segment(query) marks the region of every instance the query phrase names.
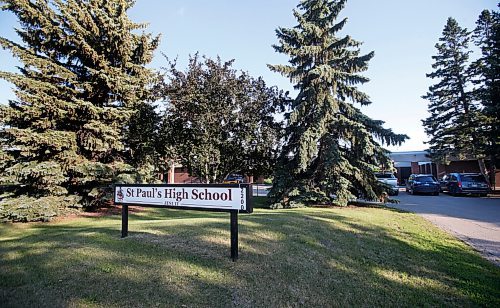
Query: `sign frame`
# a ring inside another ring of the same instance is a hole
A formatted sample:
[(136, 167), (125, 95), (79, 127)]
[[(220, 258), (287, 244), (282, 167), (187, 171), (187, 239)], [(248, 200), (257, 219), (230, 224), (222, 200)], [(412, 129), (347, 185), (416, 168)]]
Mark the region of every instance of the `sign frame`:
[[(113, 196), (114, 204), (122, 205), (122, 220), (121, 237), (123, 238), (128, 236), (128, 206), (163, 208), (182, 210), (208, 211), (213, 212), (230, 212), (231, 245), (231, 257), (233, 261), (236, 261), (238, 257), (238, 213), (247, 213), (249, 214), (253, 212), (252, 198), (253, 192), (252, 184), (247, 183), (235, 184), (200, 184), (191, 183), (187, 184), (113, 184)], [(207, 207), (176, 206), (174, 205), (148, 204), (141, 203), (141, 204), (118, 201), (116, 197), (117, 195), (116, 188), (125, 188), (127, 187), (147, 187), (166, 188), (170, 187), (175, 188), (237, 188), (246, 188), (245, 199), (246, 209), (244, 210)]]
[(145, 207), (166, 208), (189, 210), (209, 211), (218, 212), (229, 212), (234, 210), (232, 209), (225, 209), (196, 207), (182, 206), (163, 205), (151, 204), (145, 204), (129, 203), (121, 202), (116, 199), (116, 188), (119, 187), (127, 188), (128, 187), (147, 187), (166, 188), (170, 187), (175, 188), (181, 188), (185, 187), (192, 188), (246, 188), (246, 210), (238, 210), (239, 213), (253, 213), (253, 208), (251, 200), (252, 194), (252, 184), (247, 183), (235, 184), (206, 184), (190, 183), (188, 184), (114, 184), (113, 195), (114, 200), (114, 204), (126, 204)]

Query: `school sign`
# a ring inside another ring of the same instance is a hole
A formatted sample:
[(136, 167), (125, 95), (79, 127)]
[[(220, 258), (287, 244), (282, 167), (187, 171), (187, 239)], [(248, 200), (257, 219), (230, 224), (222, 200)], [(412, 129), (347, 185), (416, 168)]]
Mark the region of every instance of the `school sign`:
[(230, 212), (231, 238), (231, 258), (235, 261), (238, 257), (238, 226), (237, 221), (238, 213), (253, 213), (251, 202), (252, 185), (248, 184), (160, 184), (156, 185), (140, 184), (115, 184), (114, 197), (115, 204), (122, 204), (122, 237), (128, 236), (128, 205), (177, 209), (225, 212)]
[(215, 210), (236, 210), (247, 213), (251, 212), (251, 208), (248, 207), (249, 184), (233, 185), (196, 185), (192, 185), (116, 185), (115, 194), (115, 203), (175, 208)]

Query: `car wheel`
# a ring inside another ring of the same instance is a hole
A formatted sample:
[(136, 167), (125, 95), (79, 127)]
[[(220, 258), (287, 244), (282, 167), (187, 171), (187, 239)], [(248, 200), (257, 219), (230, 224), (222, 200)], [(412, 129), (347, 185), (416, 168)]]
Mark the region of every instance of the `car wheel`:
[(396, 190), (394, 193), (395, 196), (398, 196), (399, 194), (399, 190)]
[(439, 192), (435, 192), (434, 194), (435, 196), (439, 196)]
[(486, 193), (482, 193), (478, 196), (483, 197), (487, 197), (487, 194)]

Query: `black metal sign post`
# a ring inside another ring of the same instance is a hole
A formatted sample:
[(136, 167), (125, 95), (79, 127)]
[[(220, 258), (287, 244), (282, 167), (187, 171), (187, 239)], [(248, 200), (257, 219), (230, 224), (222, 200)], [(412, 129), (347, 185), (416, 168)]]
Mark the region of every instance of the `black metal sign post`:
[(234, 263), (238, 258), (238, 211), (236, 210), (230, 212), (230, 219), (231, 239), (231, 257)]
[(122, 204), (122, 217), (121, 238), (128, 237), (128, 205), (163, 208), (206, 211), (225, 212), (230, 212), (230, 225), (231, 259), (235, 262), (238, 258), (238, 213), (252, 213), (253, 209), (251, 201), (252, 191), (252, 184), (186, 184), (182, 185), (170, 184), (153, 184), (149, 185), (145, 184), (126, 184), (121, 185), (115, 185), (115, 204)]
[(123, 238), (128, 236), (128, 206), (127, 204), (123, 204), (122, 207), (122, 220), (121, 237)]

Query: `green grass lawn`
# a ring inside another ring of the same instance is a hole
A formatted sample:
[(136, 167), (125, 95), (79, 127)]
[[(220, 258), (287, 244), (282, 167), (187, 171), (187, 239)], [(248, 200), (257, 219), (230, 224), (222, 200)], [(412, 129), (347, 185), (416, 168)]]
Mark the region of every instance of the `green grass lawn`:
[(413, 214), (387, 209), (363, 208), (345, 208), (323, 209), (306, 208), (289, 210), (273, 210), (258, 209), (251, 215), (240, 215), (240, 257), (237, 263), (230, 261), (229, 214), (158, 209), (147, 209), (130, 214), (129, 238), (120, 239), (120, 216), (69, 219), (51, 223), (13, 224), (0, 224), (0, 307), (67, 306), (102, 306), (111, 307), (154, 306), (271, 307), (294, 306), (500, 306), (500, 269), (484, 260), (468, 246), (439, 230), (426, 221)]

